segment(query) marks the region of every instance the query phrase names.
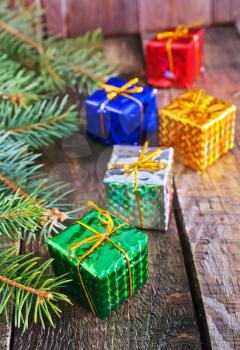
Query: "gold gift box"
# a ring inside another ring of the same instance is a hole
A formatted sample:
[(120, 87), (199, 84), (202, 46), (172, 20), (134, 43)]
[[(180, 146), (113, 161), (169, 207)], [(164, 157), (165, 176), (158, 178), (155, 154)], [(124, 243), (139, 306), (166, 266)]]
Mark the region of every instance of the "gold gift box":
[(175, 153), (175, 158), (197, 171), (202, 171), (212, 164), (222, 155), (231, 150), (234, 146), (234, 135), (236, 112), (236, 106), (228, 103), (209, 95), (201, 89), (190, 89), (175, 99), (168, 105), (160, 110), (160, 144), (166, 147), (174, 147)]

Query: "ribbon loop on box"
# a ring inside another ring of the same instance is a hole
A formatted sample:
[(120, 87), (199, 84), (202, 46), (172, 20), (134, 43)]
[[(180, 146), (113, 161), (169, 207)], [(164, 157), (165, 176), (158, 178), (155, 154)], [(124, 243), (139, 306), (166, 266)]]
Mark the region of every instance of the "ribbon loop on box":
[(105, 138), (106, 134), (104, 119), (104, 110), (106, 106), (109, 102), (119, 96), (123, 96), (137, 103), (140, 109), (141, 117), (140, 125), (141, 129), (141, 136), (142, 138), (143, 130), (143, 123), (144, 111), (143, 104), (138, 99), (133, 96), (130, 95), (143, 92), (143, 87), (138, 86), (134, 86), (139, 82), (139, 78), (133, 78), (123, 85), (123, 86), (119, 87), (105, 83), (100, 83), (100, 87), (105, 90), (107, 94), (107, 98), (106, 99), (100, 106), (100, 121), (101, 125), (102, 137)]
[(157, 149), (153, 151), (147, 153), (148, 143), (146, 141), (139, 155), (139, 157), (137, 161), (133, 163), (126, 164), (120, 163), (114, 163), (110, 164), (109, 168), (122, 168), (124, 173), (127, 174), (134, 174), (134, 188), (136, 192), (136, 196), (138, 208), (139, 218), (141, 227), (143, 228), (143, 216), (141, 211), (140, 202), (140, 195), (138, 189), (138, 182), (137, 177), (139, 169), (140, 170), (151, 171), (155, 171), (159, 169), (163, 169), (167, 167), (167, 166), (166, 162), (160, 161), (154, 161), (154, 157), (161, 154), (161, 149)]
[(223, 102), (215, 103), (211, 105), (211, 103), (216, 99), (212, 96), (208, 96), (203, 89), (190, 89), (184, 94), (184, 98), (176, 99), (172, 104), (172, 109), (176, 109), (176, 112), (179, 117), (179, 121), (182, 117), (188, 115), (189, 119), (193, 119), (197, 121), (201, 120), (203, 122), (207, 122), (209, 119), (209, 117), (220, 111), (225, 109), (225, 103)]
[(169, 70), (172, 74), (174, 77), (174, 66), (172, 50), (172, 41), (175, 40), (182, 38), (189, 38), (187, 37), (193, 38), (194, 42), (195, 59), (196, 63), (195, 62), (196, 67), (195, 72), (196, 70), (196, 76), (197, 76), (200, 66), (199, 68), (200, 57), (199, 59), (200, 54), (199, 47), (199, 40), (198, 35), (190, 33), (190, 29), (198, 26), (203, 22), (202, 20), (198, 20), (188, 25), (182, 24), (178, 25), (173, 31), (167, 31), (158, 33), (156, 37), (159, 40), (166, 40), (166, 47), (168, 59)]
[(105, 241), (111, 244), (123, 254), (128, 266), (129, 284), (130, 297), (132, 296), (133, 292), (132, 278), (131, 269), (131, 265), (130, 260), (126, 251), (110, 239), (110, 236), (126, 224), (124, 223), (114, 228), (114, 223), (112, 218), (110, 214), (106, 210), (102, 209), (89, 200), (88, 202), (88, 206), (94, 209), (98, 212), (98, 216), (99, 220), (102, 224), (106, 226), (104, 233), (99, 232), (93, 228), (81, 221), (75, 221), (79, 224), (94, 234), (82, 240), (75, 242), (68, 247), (68, 254), (70, 258), (75, 259), (75, 256), (71, 254), (78, 248), (84, 245), (91, 243), (93, 244), (84, 254), (78, 257), (77, 265), (77, 269), (80, 282), (83, 289), (90, 308), (93, 314), (96, 316), (96, 312), (92, 301), (84, 281), (80, 270), (80, 266), (83, 260), (91, 254)]

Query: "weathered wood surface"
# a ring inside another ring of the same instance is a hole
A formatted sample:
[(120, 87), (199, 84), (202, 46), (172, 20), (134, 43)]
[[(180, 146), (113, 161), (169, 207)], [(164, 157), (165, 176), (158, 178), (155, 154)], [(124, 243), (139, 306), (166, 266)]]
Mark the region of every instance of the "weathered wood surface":
[(43, 0), (43, 5), (45, 9), (46, 16), (46, 20), (48, 27), (48, 31), (50, 35), (58, 35), (64, 38), (68, 36), (69, 35), (68, 20), (68, 11), (67, 4), (65, 0)]
[(138, 0), (120, 0), (116, 1), (112, 0), (90, 0), (92, 1), (84, 0), (79, 1), (73, 0), (44, 0), (44, 6), (46, 9), (46, 18), (50, 34), (59, 34), (63, 36), (75, 36), (85, 32), (94, 30), (100, 26), (105, 34), (134, 33), (138, 32)]
[(143, 0), (139, 0), (139, 31), (144, 33), (145, 32), (155, 32), (161, 29), (171, 26), (175, 26), (181, 23), (189, 23), (199, 19), (203, 19), (206, 25), (213, 22), (211, 15), (211, 0), (202, 0), (198, 1), (194, 0), (180, 1), (172, 0), (168, 1), (156, 0), (147, 1)]
[[(194, 315), (192, 301), (186, 274), (178, 235), (175, 222), (174, 215), (172, 215), (169, 231), (165, 233), (157, 232), (149, 232), (149, 251), (150, 275), (148, 284), (107, 319), (103, 321), (93, 317), (89, 312), (77, 305), (64, 307), (62, 320), (56, 320), (56, 328), (49, 327), (46, 331), (40, 331), (39, 326), (32, 326), (29, 331), (23, 334), (20, 330), (15, 330), (14, 340), (12, 350), (28, 350), (37, 349), (42, 350), (99, 349), (175, 349), (201, 349), (200, 340)], [(50, 174), (57, 174), (63, 179), (70, 181), (77, 189), (73, 200), (84, 207), (87, 200), (92, 200), (98, 203), (104, 203), (102, 179), (111, 153), (111, 148), (87, 142), (83, 136), (76, 135), (63, 142), (62, 150), (59, 146), (51, 146), (43, 153)], [(26, 247), (27, 250), (35, 249), (43, 253), (42, 248), (35, 246)]]
[(180, 23), (189, 23), (200, 18), (204, 20), (206, 25), (216, 23), (236, 21), (240, 19), (240, 8), (238, 0), (186, 0), (182, 1), (172, 0), (164, 1), (166, 0), (129, 0), (93, 0), (89, 1), (85, 0), (44, 0), (44, 5), (46, 8), (46, 16), (50, 34), (59, 34), (63, 36), (75, 36), (100, 27), (105, 34), (116, 34), (159, 31), (157, 30), (170, 26), (174, 26)]
[[(186, 240), (190, 243), (191, 251), (187, 251), (188, 258), (195, 267), (206, 314), (211, 341), (213, 349), (240, 349), (240, 239), (240, 195), (239, 191), (240, 181), (240, 151), (239, 147), (240, 125), (237, 119), (236, 136), (236, 142), (234, 150), (223, 157), (214, 165), (201, 175), (179, 164), (175, 166), (175, 177), (177, 192), (183, 218), (182, 224), (186, 233)], [(240, 101), (240, 92), (236, 93), (240, 88), (240, 58), (238, 54), (240, 50), (240, 41), (233, 27), (229, 28), (210, 29), (207, 31), (205, 56), (206, 72), (205, 76), (196, 84), (214, 95), (239, 105)], [(171, 89), (171, 96), (175, 97), (179, 92)]]
[[(181, 206), (175, 208), (178, 226), (193, 297), (200, 322), (204, 323), (204, 314), (201, 309), (201, 302), (204, 306), (207, 322), (203, 327), (208, 327), (212, 349), (240, 349), (240, 282), (239, 262), (240, 258), (239, 211), (240, 200), (239, 190), (239, 131), (240, 126), (237, 122), (236, 143), (234, 151), (226, 155), (204, 173), (198, 174), (176, 162), (174, 170), (178, 199)], [(184, 268), (182, 254), (175, 222), (172, 215), (169, 233), (160, 234), (149, 232), (150, 242), (150, 279), (148, 285), (129, 302), (125, 304), (105, 322), (95, 319), (78, 305), (64, 307), (62, 320), (57, 320), (55, 329), (49, 327), (46, 331), (42, 331), (35, 325), (27, 332), (22, 334), (21, 330), (14, 330), (11, 347), (9, 347), (9, 331), (2, 333), (0, 340), (0, 349), (52, 349), (171, 349), (199, 349), (200, 345), (194, 317), (189, 287)], [(77, 187), (74, 200), (82, 205), (89, 199), (102, 203), (103, 193), (101, 182), (109, 155), (110, 149), (91, 143), (87, 143), (83, 135), (78, 134), (73, 137), (47, 149), (43, 160), (47, 162), (49, 172), (69, 181)], [(205, 43), (205, 54), (206, 72), (196, 85), (205, 88), (208, 92), (232, 102), (240, 104), (240, 59), (238, 54), (240, 47), (240, 41), (233, 27), (208, 28)], [(162, 107), (181, 91), (171, 89), (159, 91), (159, 103)], [(25, 247), (27, 251), (33, 249), (45, 255), (43, 248), (36, 245)], [(207, 349), (209, 345), (206, 341), (202, 349)], [(3, 327), (0, 323), (1, 332)]]

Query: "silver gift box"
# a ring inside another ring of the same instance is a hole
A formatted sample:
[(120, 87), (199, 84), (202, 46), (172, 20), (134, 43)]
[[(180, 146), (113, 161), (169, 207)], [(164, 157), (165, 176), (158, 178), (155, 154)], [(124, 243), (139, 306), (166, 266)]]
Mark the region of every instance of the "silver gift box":
[(130, 225), (140, 228), (166, 230), (168, 226), (170, 212), (173, 194), (173, 177), (172, 173), (173, 159), (173, 148), (168, 148), (150, 147), (146, 149), (146, 154), (160, 148), (160, 153), (154, 156), (152, 161), (165, 163), (165, 165), (154, 170), (145, 169), (137, 171), (137, 188), (134, 184), (134, 173), (128, 174), (124, 171), (123, 167), (117, 167), (113, 164), (130, 164), (134, 163), (138, 160), (142, 147), (117, 145), (114, 146), (112, 155), (108, 165), (108, 169), (104, 178), (106, 205), (109, 211), (122, 219)]

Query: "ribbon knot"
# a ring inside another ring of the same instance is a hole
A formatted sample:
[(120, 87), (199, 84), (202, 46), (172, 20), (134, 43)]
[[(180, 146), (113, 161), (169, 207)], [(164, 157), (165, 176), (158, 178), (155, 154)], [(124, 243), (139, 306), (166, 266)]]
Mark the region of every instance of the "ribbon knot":
[(157, 34), (157, 38), (158, 40), (171, 39), (175, 40), (176, 39), (184, 37), (188, 37), (189, 35), (189, 28), (187, 25), (181, 24), (174, 29), (176, 30), (171, 31), (167, 31), (160, 33)]
[(178, 109), (177, 113), (183, 115), (181, 116), (187, 115), (191, 118), (197, 121), (201, 120), (203, 122), (208, 121), (209, 117), (216, 112), (222, 111), (225, 107), (225, 103), (221, 102), (216, 103), (212, 104), (214, 100), (214, 96), (209, 96), (205, 93), (203, 89), (191, 89), (183, 95), (183, 97), (176, 100), (172, 105), (172, 109)]
[(136, 196), (140, 223), (142, 228), (144, 227), (143, 222), (143, 216), (141, 211), (140, 200), (140, 195), (138, 189), (138, 181), (137, 177), (138, 173), (139, 170), (152, 171), (154, 171), (168, 167), (167, 166), (167, 162), (161, 161), (154, 161), (154, 157), (161, 154), (161, 149), (159, 148), (153, 151), (147, 153), (147, 149), (149, 145), (148, 142), (145, 142), (143, 147), (136, 162), (131, 163), (127, 164), (119, 163), (113, 163), (109, 165), (109, 168), (122, 168), (124, 173), (127, 174), (134, 174), (134, 189), (136, 192)]
[(130, 297), (132, 296), (133, 292), (131, 266), (130, 260), (126, 251), (117, 244), (110, 239), (110, 236), (122, 227), (127, 224), (124, 223), (114, 228), (114, 223), (110, 213), (94, 204), (94, 203), (88, 200), (88, 206), (94, 209), (98, 212), (98, 218), (101, 224), (105, 226), (105, 232), (99, 232), (93, 228), (81, 221), (75, 221), (79, 224), (94, 234), (86, 238), (79, 241), (75, 242), (69, 246), (67, 250), (70, 258), (75, 259), (76, 258), (72, 253), (78, 248), (84, 245), (92, 243), (93, 245), (83, 254), (77, 257), (77, 268), (79, 279), (87, 300), (91, 310), (94, 315), (96, 315), (95, 307), (91, 297), (86, 287), (80, 270), (80, 266), (83, 260), (91, 254), (105, 241), (111, 244), (120, 251), (123, 255), (127, 262), (129, 279), (129, 287)]
[(175, 29), (176, 30), (162, 32), (157, 34), (156, 38), (159, 40), (166, 40), (166, 47), (168, 59), (169, 71), (171, 72), (171, 76), (173, 77), (175, 76), (174, 71), (174, 66), (172, 48), (172, 41), (175, 40), (182, 38), (189, 38), (187, 37), (193, 38), (194, 42), (195, 60), (195, 70), (196, 76), (198, 75), (200, 66), (200, 56), (199, 39), (197, 34), (194, 34), (190, 33), (190, 29), (198, 26), (204, 22), (200, 19), (188, 25), (182, 24), (178, 25)]
[(138, 78), (134, 78), (130, 80), (122, 86), (121, 87), (117, 87), (109, 84), (103, 83), (100, 84), (100, 87), (104, 89), (107, 93), (107, 97), (108, 101), (109, 101), (115, 98), (119, 95), (132, 94), (136, 93), (140, 93), (143, 91), (143, 87), (135, 86), (139, 81), (139, 79)]
[(139, 78), (133, 78), (123, 85), (124, 86), (119, 87), (105, 83), (101, 83), (100, 86), (107, 93), (107, 97), (105, 101), (100, 105), (100, 118), (102, 137), (105, 138), (106, 134), (104, 119), (104, 115), (103, 113), (106, 106), (109, 102), (119, 96), (123, 96), (133, 101), (138, 105), (140, 109), (141, 119), (140, 123), (141, 131), (141, 136), (143, 136), (143, 123), (144, 111), (143, 104), (138, 99), (133, 96), (130, 95), (143, 92), (143, 87), (138, 86), (134, 86), (139, 82)]

